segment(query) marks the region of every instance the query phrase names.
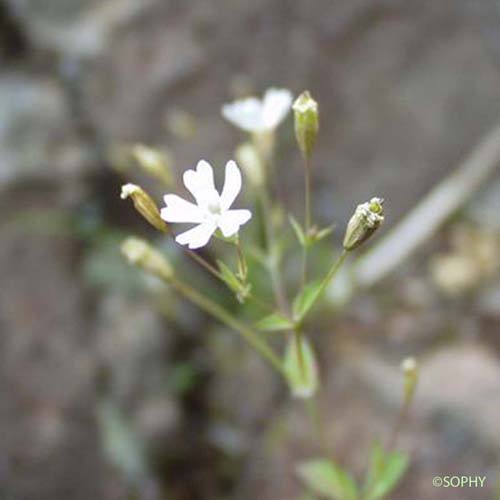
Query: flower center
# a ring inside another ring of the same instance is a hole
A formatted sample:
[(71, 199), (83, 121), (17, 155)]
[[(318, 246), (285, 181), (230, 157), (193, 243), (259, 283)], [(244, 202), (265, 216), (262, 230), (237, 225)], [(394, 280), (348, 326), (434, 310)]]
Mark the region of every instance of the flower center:
[(218, 201), (214, 201), (210, 203), (209, 203), (207, 207), (208, 212), (212, 215), (221, 215), (221, 207), (219, 202)]

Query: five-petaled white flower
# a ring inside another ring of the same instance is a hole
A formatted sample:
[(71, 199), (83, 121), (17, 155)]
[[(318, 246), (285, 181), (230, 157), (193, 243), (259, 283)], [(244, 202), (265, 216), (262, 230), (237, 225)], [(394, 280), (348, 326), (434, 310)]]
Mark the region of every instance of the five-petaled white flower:
[(242, 209), (230, 210), (232, 204), (241, 190), (242, 180), (240, 170), (234, 161), (227, 162), (225, 169), (225, 182), (220, 196), (215, 187), (213, 169), (208, 162), (202, 160), (197, 163), (196, 170), (187, 170), (183, 176), (184, 184), (196, 200), (196, 204), (189, 202), (174, 194), (168, 194), (164, 196), (166, 207), (161, 210), (161, 219), (171, 223), (194, 223), (199, 224), (191, 229), (178, 235), (175, 240), (182, 245), (187, 245), (191, 250), (205, 246), (215, 231), (219, 228), (225, 237), (230, 237), (237, 234), (241, 225), (245, 224), (251, 217), (251, 211)]
[(255, 97), (250, 97), (236, 101), (232, 103), (223, 105), (222, 110), (222, 115), (229, 121), (235, 125), (248, 132), (257, 133), (265, 132), (274, 130), (284, 119), (290, 110), (292, 101), (292, 94), (286, 89), (269, 88), (265, 93), (262, 100)]

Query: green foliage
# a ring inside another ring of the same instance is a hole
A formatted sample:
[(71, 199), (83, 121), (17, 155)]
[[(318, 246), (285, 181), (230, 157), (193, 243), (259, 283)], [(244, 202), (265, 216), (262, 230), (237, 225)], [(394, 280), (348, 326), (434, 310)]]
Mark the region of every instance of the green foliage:
[(235, 294), (239, 302), (243, 303), (246, 299), (250, 293), (251, 289), (251, 285), (247, 283), (243, 283), (237, 275), (225, 264), (220, 260), (216, 260), (223, 280), (226, 284)]
[(285, 354), (284, 367), (288, 382), (293, 396), (300, 398), (304, 398), (311, 397), (317, 390), (319, 385), (319, 381), (317, 364), (313, 349), (307, 339), (301, 335), (290, 338)]
[(379, 500), (385, 498), (395, 488), (407, 469), (408, 465), (408, 457), (399, 451), (385, 452), (378, 441), (373, 447), (370, 458), (370, 466), (367, 475), (365, 486), (365, 500)]
[(294, 328), (294, 323), (280, 314), (276, 313), (273, 313), (261, 319), (256, 325), (259, 330), (266, 331), (279, 331), (290, 330)]
[(298, 322), (302, 321), (306, 315), (308, 313), (319, 297), (322, 291), (322, 280), (318, 280), (307, 284), (296, 297), (293, 302), (293, 316), (295, 321)]
[(308, 246), (307, 238), (305, 233), (302, 227), (298, 221), (291, 215), (290, 214), (289, 219), (292, 227), (299, 242), (302, 247), (304, 247)]
[(314, 493), (326, 498), (334, 500), (359, 500), (358, 488), (353, 478), (345, 471), (332, 461), (325, 459), (313, 459), (302, 463), (298, 466), (297, 471), (298, 475), (304, 482)]

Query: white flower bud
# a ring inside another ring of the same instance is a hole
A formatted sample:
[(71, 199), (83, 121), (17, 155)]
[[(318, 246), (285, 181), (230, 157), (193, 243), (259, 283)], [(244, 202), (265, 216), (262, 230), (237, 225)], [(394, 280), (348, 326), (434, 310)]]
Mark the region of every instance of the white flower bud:
[(348, 251), (353, 250), (358, 247), (368, 239), (378, 228), (384, 222), (383, 207), (384, 200), (380, 198), (374, 197), (368, 202), (358, 205), (347, 226), (343, 244), (344, 249)]

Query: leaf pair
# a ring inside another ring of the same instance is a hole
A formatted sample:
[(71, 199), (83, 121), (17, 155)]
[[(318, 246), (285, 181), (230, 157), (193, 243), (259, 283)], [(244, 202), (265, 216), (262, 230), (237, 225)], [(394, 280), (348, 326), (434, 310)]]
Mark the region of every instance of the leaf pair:
[(292, 330), (298, 327), (307, 314), (321, 295), (323, 285), (321, 281), (315, 281), (306, 285), (294, 300), (292, 306), (293, 320), (286, 317), (279, 313), (273, 313), (260, 320), (257, 324), (257, 328), (263, 331), (281, 331)]
[(383, 500), (394, 489), (404, 474), (408, 466), (408, 457), (399, 451), (385, 452), (379, 443), (374, 443), (370, 458), (370, 464), (363, 490), (362, 492), (350, 475), (332, 461), (327, 459), (315, 459), (304, 462), (297, 467), (297, 474), (311, 491), (325, 498), (333, 500)]
[(304, 229), (300, 224), (293, 216), (289, 216), (290, 223), (299, 242), (301, 246), (307, 248), (329, 236), (333, 231), (334, 225), (323, 228), (318, 228), (314, 225), (307, 234)]

